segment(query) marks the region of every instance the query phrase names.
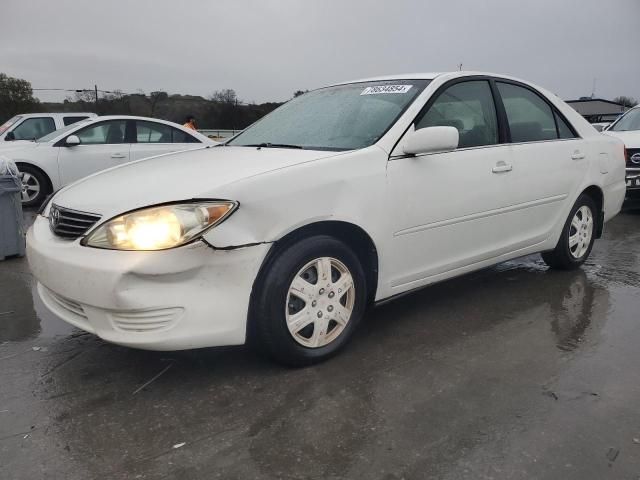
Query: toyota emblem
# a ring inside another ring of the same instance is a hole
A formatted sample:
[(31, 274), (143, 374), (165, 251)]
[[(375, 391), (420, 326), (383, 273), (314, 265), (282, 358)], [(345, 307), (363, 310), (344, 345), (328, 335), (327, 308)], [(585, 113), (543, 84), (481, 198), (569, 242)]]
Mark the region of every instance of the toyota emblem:
[(60, 220), (60, 213), (57, 207), (56, 206), (52, 206), (50, 211), (49, 220), (50, 226), (53, 230), (54, 229), (56, 228)]
[(635, 153), (637, 154), (632, 155), (630, 159), (632, 163), (636, 164), (640, 164), (640, 153)]

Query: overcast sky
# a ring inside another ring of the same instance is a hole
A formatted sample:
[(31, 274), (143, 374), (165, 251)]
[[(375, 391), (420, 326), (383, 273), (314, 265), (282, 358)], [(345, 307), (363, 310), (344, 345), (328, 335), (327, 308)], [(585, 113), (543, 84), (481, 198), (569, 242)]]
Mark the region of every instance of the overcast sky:
[[(309, 89), (333, 82), (385, 74), (455, 70), (460, 62), (465, 70), (479, 70), (511, 74), (541, 84), (566, 99), (591, 94), (595, 77), (597, 97), (610, 98), (623, 94), (640, 98), (640, 0), (444, 0), (440, 1), (378, 0), (235, 0), (227, 1), (139, 0), (80, 1), (72, 0), (2, 0), (0, 19), (0, 72), (30, 80), (34, 88), (92, 88), (97, 82), (99, 89), (131, 92), (161, 90), (207, 96), (217, 89), (234, 88), (242, 101), (281, 101), (289, 98), (296, 89)], [(59, 94), (37, 92), (41, 99), (61, 98)]]

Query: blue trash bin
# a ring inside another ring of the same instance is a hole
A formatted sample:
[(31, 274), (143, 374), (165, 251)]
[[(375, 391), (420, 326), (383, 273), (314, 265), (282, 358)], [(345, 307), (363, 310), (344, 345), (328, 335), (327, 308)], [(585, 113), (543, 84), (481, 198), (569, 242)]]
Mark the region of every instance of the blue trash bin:
[(21, 183), (18, 177), (10, 175), (0, 175), (0, 261), (10, 256), (24, 256), (25, 252), (25, 241), (23, 225), (23, 219), (21, 199)]

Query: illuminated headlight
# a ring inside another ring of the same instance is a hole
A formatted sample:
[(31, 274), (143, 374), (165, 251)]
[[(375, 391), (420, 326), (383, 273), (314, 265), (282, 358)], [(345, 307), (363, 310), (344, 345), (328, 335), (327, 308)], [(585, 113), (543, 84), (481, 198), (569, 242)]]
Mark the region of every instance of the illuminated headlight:
[(232, 213), (238, 206), (237, 202), (225, 201), (212, 201), (192, 203), (167, 205), (143, 209), (125, 214), (110, 220), (100, 226), (90, 234), (82, 243), (87, 246), (106, 249), (125, 250), (159, 250), (177, 247), (185, 244), (200, 236), (209, 229), (222, 221)]

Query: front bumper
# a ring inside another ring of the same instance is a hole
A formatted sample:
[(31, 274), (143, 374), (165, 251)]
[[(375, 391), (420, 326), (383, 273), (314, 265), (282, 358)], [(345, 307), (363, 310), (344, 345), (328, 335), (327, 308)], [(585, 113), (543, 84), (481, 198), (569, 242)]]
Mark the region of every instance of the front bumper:
[(624, 205), (625, 208), (632, 209), (640, 208), (640, 168), (626, 168), (626, 195)]
[(38, 216), (27, 236), (27, 255), (31, 269), (38, 283), (37, 290), (45, 306), (60, 318), (107, 341), (122, 345), (151, 350), (176, 350), (202, 347), (243, 344), (245, 340), (248, 305), (253, 282), (270, 246), (265, 244), (230, 250), (216, 250), (201, 242), (170, 250), (151, 252), (114, 251), (83, 247), (76, 241), (64, 240), (52, 234), (45, 218)]
[(633, 190), (640, 191), (640, 168), (627, 168), (625, 177), (627, 188), (627, 190)]

